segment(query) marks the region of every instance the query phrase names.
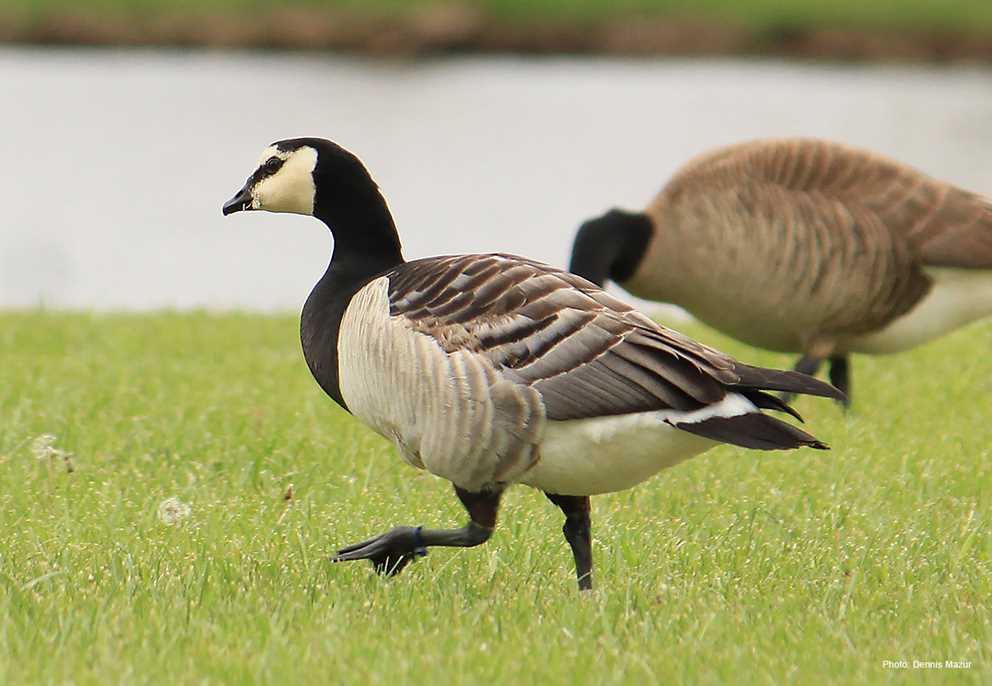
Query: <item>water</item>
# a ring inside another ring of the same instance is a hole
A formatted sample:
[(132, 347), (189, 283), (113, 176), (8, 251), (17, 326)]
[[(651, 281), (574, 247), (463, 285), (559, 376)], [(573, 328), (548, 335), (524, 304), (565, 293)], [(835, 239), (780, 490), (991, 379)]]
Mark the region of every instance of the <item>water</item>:
[(441, 253), (500, 250), (565, 265), (572, 233), (581, 220), (615, 206), (641, 208), (682, 161), (712, 146), (762, 136), (815, 135), (872, 147), (970, 189), (992, 194), (992, 78), (981, 68), (853, 67), (746, 61), (606, 60), (481, 58), (406, 63), (319, 56), (288, 56), (202, 52), (68, 51), (0, 49), (0, 175), (3, 215), (0, 225), (0, 307), (38, 305), (95, 309), (188, 307), (296, 310), (326, 265), (331, 246), (330, 234), (313, 219), (260, 213), (221, 217), (220, 205), (239, 188), (265, 145), (279, 138), (314, 135), (331, 138), (354, 150), (369, 166), (391, 203), (409, 258)]

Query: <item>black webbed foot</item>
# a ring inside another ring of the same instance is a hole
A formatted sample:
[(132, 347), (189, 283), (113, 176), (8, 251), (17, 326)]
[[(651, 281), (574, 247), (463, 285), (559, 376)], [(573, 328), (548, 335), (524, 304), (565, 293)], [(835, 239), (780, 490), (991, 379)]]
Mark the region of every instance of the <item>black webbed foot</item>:
[(456, 493), (470, 515), (470, 520), (465, 526), (455, 529), (423, 529), (419, 527), (396, 527), (385, 533), (341, 549), (331, 559), (332, 563), (365, 559), (370, 560), (376, 572), (392, 576), (397, 574), (417, 557), (426, 555), (428, 546), (459, 547), (474, 547), (486, 542), (491, 536), (495, 526), (501, 491), (470, 492), (455, 486)]
[(331, 559), (332, 562), (339, 562), (369, 559), (377, 573), (392, 576), (398, 574), (417, 557), (426, 555), (427, 551), (421, 536), (421, 527), (396, 527), (385, 533), (340, 549)]

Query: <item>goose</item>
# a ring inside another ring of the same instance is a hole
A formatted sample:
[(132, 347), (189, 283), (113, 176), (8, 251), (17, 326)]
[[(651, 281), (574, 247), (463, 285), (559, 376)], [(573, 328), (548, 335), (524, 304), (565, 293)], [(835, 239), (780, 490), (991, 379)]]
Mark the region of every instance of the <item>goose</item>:
[(677, 304), (708, 325), (746, 343), (769, 350), (801, 354), (794, 369), (814, 376), (828, 360), (830, 382), (844, 393), (845, 406), (851, 397), (849, 356), (854, 353), (885, 354), (907, 350), (992, 313), (992, 204), (988, 199), (931, 178), (910, 167), (872, 152), (818, 139), (793, 138), (745, 142), (705, 153), (684, 165), (641, 213), (615, 209), (582, 224), (573, 241), (569, 270), (601, 286), (610, 279), (635, 296)]
[(468, 254), (405, 261), (392, 215), (377, 185), (358, 157), (331, 141), (315, 138), (281, 140), (265, 148), (247, 182), (223, 207), (223, 215), (251, 209), (311, 215), (330, 227), (334, 250), (326, 271), (312, 290), (302, 310), (300, 332), (304, 357), (316, 382), (337, 404), (394, 444), (405, 462), (451, 482), (470, 519), (463, 528), (439, 529), (405, 525), (339, 550), (332, 561), (370, 560), (376, 572), (394, 575), (432, 546), (472, 547), (486, 542), (494, 531), (502, 492), (517, 482), (540, 490), (565, 514), (564, 536), (572, 550), (580, 590), (592, 588), (589, 496), (628, 488), (673, 465), (721, 443), (765, 450), (827, 447), (815, 437), (761, 410), (777, 410), (800, 417), (768, 391), (787, 391), (836, 398), (841, 394), (829, 384), (792, 371), (778, 371), (746, 365), (658, 324), (582, 278), (532, 260), (507, 254)]

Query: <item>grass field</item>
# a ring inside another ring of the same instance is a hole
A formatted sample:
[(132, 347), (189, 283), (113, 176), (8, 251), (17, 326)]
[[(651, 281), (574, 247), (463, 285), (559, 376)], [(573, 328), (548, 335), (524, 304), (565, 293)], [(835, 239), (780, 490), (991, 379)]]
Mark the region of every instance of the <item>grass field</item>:
[[(855, 359), (855, 410), (847, 416), (829, 402), (803, 399), (799, 405), (816, 435), (834, 445), (831, 452), (754, 453), (722, 447), (624, 493), (593, 499), (593, 525), (598, 591), (579, 597), (556, 508), (525, 487), (509, 492), (495, 538), (477, 550), (436, 550), (394, 580), (377, 579), (365, 564), (330, 565), (326, 558), (334, 548), (400, 524), (457, 525), (464, 518), (448, 484), (404, 465), (386, 444), (333, 406), (310, 379), (298, 348), (295, 317), (190, 314), (90, 315), (35, 312), (0, 314), (0, 683), (342, 683), (352, 684), (875, 683), (927, 676), (932, 682), (992, 682), (992, 322), (974, 326), (915, 352), (887, 359)], [(882, 669), (882, 660), (970, 660), (971, 669), (908, 673)], [(785, 365), (789, 359), (746, 349), (695, 325), (681, 328), (752, 362)], [(173, 496), (183, 505), (160, 515), (160, 504)], [(47, 451), (37, 437), (54, 435)]]

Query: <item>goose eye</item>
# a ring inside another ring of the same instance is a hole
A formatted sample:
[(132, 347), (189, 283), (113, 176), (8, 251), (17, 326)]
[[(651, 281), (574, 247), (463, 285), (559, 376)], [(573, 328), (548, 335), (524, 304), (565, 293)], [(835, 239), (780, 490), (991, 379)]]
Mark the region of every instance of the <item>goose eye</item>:
[(268, 173), (274, 173), (282, 166), (283, 162), (281, 158), (273, 156), (268, 159), (263, 165), (263, 169)]

